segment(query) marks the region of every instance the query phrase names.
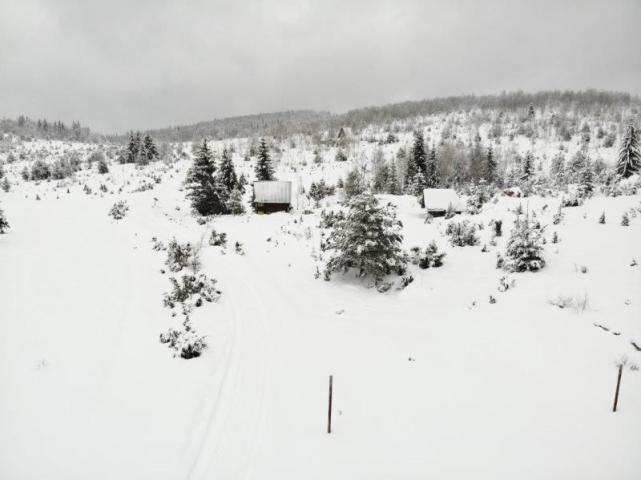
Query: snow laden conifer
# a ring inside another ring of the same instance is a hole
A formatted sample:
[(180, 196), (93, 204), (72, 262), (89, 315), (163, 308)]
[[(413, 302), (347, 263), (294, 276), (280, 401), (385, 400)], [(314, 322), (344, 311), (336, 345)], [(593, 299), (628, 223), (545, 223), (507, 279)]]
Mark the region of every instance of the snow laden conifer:
[(512, 272), (537, 271), (541, 269), (545, 266), (545, 261), (543, 257), (544, 247), (543, 230), (537, 220), (532, 216), (526, 213), (524, 217), (518, 216), (515, 222), (506, 246), (505, 258), (501, 257), (499, 259), (498, 266)]
[(212, 153), (205, 138), (199, 148), (195, 157), (192, 165), (187, 174), (185, 181), (187, 192), (187, 197), (191, 202), (192, 209), (197, 213), (201, 215), (210, 215), (226, 213), (226, 206), (227, 194), (225, 189), (218, 181), (215, 175), (216, 169)]
[(232, 156), (228, 150), (224, 147), (222, 154), (217, 176), (219, 181), (227, 190), (229, 192), (239, 188), (239, 181), (233, 163)]
[[(418, 175), (423, 178), (419, 181), (425, 184), (426, 166), (427, 168), (426, 161), (427, 157), (426, 155), (423, 136), (421, 132), (417, 130), (418, 131), (414, 131), (414, 138), (408, 161), (406, 173), (406, 186), (416, 182), (416, 176)], [(411, 190), (406, 193), (415, 194)]]
[(485, 181), (489, 184), (494, 184), (497, 179), (497, 165), (494, 155), (493, 150), (491, 144), (488, 149), (485, 161), (484, 168), (484, 177)]
[(269, 153), (269, 150), (265, 140), (261, 139), (258, 151), (257, 159), (257, 163), (255, 169), (256, 181), (266, 181), (275, 180), (274, 171)]
[(157, 160), (159, 156), (158, 150), (151, 136), (148, 133), (144, 138), (142, 146), (143, 159), (142, 160), (143, 163), (148, 163), (152, 161)]
[(629, 125), (624, 136), (619, 154), (619, 158), (617, 164), (617, 174), (624, 178), (627, 178), (636, 173), (639, 173), (641, 169), (641, 151), (639, 147), (639, 135), (638, 131), (633, 125)]
[(433, 188), (438, 186), (439, 184), (437, 169), (437, 163), (436, 150), (434, 146), (426, 160), (426, 171), (425, 178), (426, 188)]
[(336, 272), (346, 273), (353, 270), (358, 277), (371, 277), (377, 286), (383, 281), (384, 277), (392, 273), (402, 275), (405, 271), (408, 257), (401, 248), (402, 238), (401, 232), (402, 224), (397, 220), (394, 207), (390, 204), (381, 206), (375, 196), (367, 192), (354, 197), (349, 201), (347, 214), (343, 217), (336, 217), (332, 230), (326, 240), (321, 245), (321, 250), (332, 252), (326, 266), (324, 278), (328, 279)]

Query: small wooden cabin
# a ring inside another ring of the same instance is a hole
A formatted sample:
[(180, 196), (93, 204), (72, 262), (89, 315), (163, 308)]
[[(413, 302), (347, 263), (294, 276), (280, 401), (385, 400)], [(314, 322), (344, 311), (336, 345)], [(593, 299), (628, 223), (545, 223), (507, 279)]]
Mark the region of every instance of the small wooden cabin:
[(427, 213), (433, 216), (437, 216), (444, 215), (451, 207), (455, 213), (462, 213), (465, 209), (465, 204), (455, 191), (454, 189), (438, 188), (429, 188), (423, 190), (424, 202)]
[(281, 211), (287, 211), (291, 208), (292, 185), (292, 181), (257, 181), (253, 183), (254, 195), (253, 204), (256, 212), (263, 213), (271, 213)]

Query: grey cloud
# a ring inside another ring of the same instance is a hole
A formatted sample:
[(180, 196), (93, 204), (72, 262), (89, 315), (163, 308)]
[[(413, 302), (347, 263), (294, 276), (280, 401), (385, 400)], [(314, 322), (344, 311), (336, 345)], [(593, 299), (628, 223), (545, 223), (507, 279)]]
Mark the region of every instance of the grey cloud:
[(24, 115), (69, 121), (75, 118), (101, 132), (119, 132), (132, 128), (151, 128), (233, 115), (302, 108), (327, 109), (341, 111), (359, 106), (462, 93), (491, 93), (503, 90), (578, 89), (593, 87), (641, 93), (640, 29), (641, 3), (636, 0), (600, 1), (419, 1), (338, 1), (185, 1), (0, 0), (0, 116)]

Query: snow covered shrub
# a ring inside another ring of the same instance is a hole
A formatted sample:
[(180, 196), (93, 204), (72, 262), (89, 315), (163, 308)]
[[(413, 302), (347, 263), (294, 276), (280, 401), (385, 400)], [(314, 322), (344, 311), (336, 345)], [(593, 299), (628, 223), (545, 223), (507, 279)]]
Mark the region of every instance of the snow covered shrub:
[(563, 197), (561, 201), (561, 207), (576, 207), (580, 206), (582, 202), (580, 198), (574, 195), (567, 197)]
[(467, 220), (463, 220), (459, 222), (452, 222), (448, 224), (445, 232), (453, 246), (473, 246), (478, 244), (479, 240), (476, 234), (476, 226)]
[(333, 211), (326, 212), (324, 209), (321, 213), (321, 217), (320, 228), (327, 229), (334, 228), (336, 224), (340, 221), (345, 221), (345, 216), (344, 212), (340, 211), (337, 212)]
[(113, 217), (116, 221), (124, 218), (129, 209), (128, 203), (124, 200), (122, 200), (115, 203), (109, 211), (109, 215)]
[(553, 215), (552, 220), (553, 225), (557, 225), (561, 223), (564, 217), (564, 213), (562, 212), (561, 205), (559, 205), (557, 212)]
[(42, 160), (36, 160), (33, 164), (31, 168), (31, 172), (29, 178), (36, 181), (41, 180), (47, 180), (51, 178), (51, 169), (49, 165)]
[(443, 259), (447, 254), (443, 252), (438, 252), (438, 248), (435, 242), (433, 241), (423, 250), (418, 247), (413, 247), (410, 251), (410, 262), (415, 265), (417, 265), (422, 269), (426, 269), (431, 267), (436, 268), (443, 266)]
[(241, 215), (245, 213), (245, 208), (242, 197), (242, 193), (239, 189), (235, 188), (230, 191), (229, 197), (226, 202), (227, 211), (233, 215)]
[(153, 237), (152, 240), (152, 249), (155, 251), (161, 251), (166, 250), (166, 246), (164, 245), (162, 241), (159, 240), (155, 237)]
[(627, 213), (627, 212), (622, 215), (621, 224), (621, 226), (629, 226), (629, 217)]
[(334, 272), (346, 273), (350, 270), (355, 270), (358, 277), (372, 277), (377, 285), (382, 282), (384, 277), (393, 272), (399, 275), (404, 274), (408, 256), (402, 250), (401, 222), (396, 218), (395, 208), (390, 204), (381, 206), (374, 195), (367, 193), (352, 197), (348, 203), (348, 212), (343, 218), (335, 217), (332, 230), (327, 238), (321, 245), (321, 251), (330, 251), (331, 255), (325, 267), (325, 276), (328, 280)]
[(1, 208), (0, 211), (0, 234), (4, 234), (6, 230), (10, 227), (3, 210)]
[(211, 235), (209, 240), (209, 244), (213, 246), (219, 246), (226, 247), (227, 241), (226, 233), (222, 232), (218, 233), (214, 230), (212, 230)]
[(481, 181), (481, 183), (477, 185), (473, 184), (469, 187), (467, 205), (467, 212), (471, 214), (477, 214), (481, 212), (483, 205), (490, 200), (494, 192), (493, 187), (486, 185), (484, 181)]
[(179, 272), (184, 268), (191, 267), (193, 271), (198, 271), (200, 265), (197, 253), (193, 249), (190, 243), (180, 244), (175, 238), (170, 241), (167, 250), (167, 257), (165, 264), (171, 272)]
[(561, 309), (565, 309), (570, 308), (576, 313), (583, 313), (590, 310), (589, 298), (586, 292), (583, 296), (569, 296), (559, 295), (555, 298), (547, 300), (550, 305), (551, 305)]
[(528, 215), (523, 218), (517, 217), (512, 231), (506, 247), (505, 258), (501, 265), (505, 270), (514, 272), (533, 271), (537, 271), (541, 269), (545, 266), (545, 262), (543, 258), (543, 238), (542, 234), (543, 230), (538, 222)]
[(605, 224), (606, 222), (605, 212), (603, 212), (600, 216), (598, 222), (600, 224)]
[(335, 193), (335, 187), (327, 184), (323, 178), (318, 182), (312, 182), (308, 193), (308, 197), (318, 203), (322, 199)]
[(106, 161), (103, 157), (103, 159), (99, 160), (97, 164), (97, 169), (98, 173), (102, 175), (105, 174), (109, 173), (109, 169)]
[(200, 356), (202, 352), (207, 346), (204, 336), (198, 336), (192, 328), (188, 327), (183, 330), (179, 330), (171, 328), (165, 333), (160, 333), (160, 342), (166, 344), (177, 352), (182, 358), (187, 359), (196, 358)]
[(220, 296), (221, 292), (215, 288), (217, 281), (208, 277), (203, 274), (197, 276), (193, 275), (184, 275), (178, 280), (174, 277), (169, 278), (172, 285), (172, 290), (163, 296), (163, 302), (164, 306), (173, 309), (178, 304), (190, 305), (196, 307), (200, 307), (204, 302), (215, 302)]

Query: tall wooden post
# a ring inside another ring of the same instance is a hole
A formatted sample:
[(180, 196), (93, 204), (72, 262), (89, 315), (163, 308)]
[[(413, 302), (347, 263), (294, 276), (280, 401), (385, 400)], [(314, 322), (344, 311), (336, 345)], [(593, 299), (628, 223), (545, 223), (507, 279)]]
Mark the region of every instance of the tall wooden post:
[(332, 409), (332, 405), (333, 383), (333, 377), (331, 374), (329, 377), (329, 396), (328, 409), (327, 430), (327, 434), (331, 433), (331, 429)]
[(617, 410), (618, 401), (620, 388), (621, 378), (622, 374), (623, 366), (622, 364), (619, 365), (618, 374), (616, 388), (613, 407), (613, 412), (616, 412)]

